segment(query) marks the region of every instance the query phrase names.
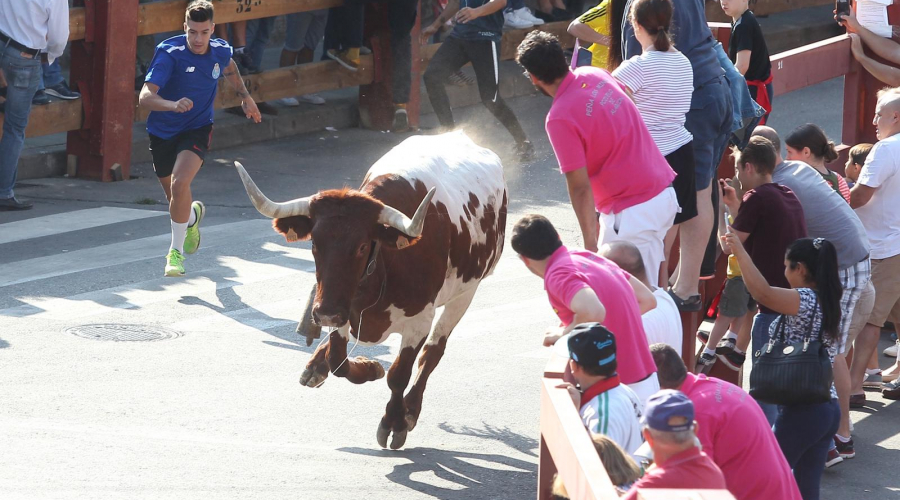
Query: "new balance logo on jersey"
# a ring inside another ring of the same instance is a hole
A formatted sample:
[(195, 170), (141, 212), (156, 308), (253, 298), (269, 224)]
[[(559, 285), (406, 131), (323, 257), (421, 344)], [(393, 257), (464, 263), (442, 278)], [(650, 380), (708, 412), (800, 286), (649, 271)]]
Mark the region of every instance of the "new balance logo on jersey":
[(195, 67), (191, 66), (189, 67), (187, 67), (186, 70), (187, 73), (193, 73), (195, 71)]

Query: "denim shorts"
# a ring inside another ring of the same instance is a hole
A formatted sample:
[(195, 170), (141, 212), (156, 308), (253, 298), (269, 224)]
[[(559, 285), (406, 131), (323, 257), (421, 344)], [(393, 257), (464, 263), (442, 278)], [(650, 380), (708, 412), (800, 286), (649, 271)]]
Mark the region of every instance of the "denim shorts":
[(694, 158), (696, 163), (695, 172), (695, 186), (698, 191), (708, 188), (715, 175), (731, 133), (732, 117), (732, 100), (729, 86), (723, 75), (696, 88), (692, 95), (691, 107), (686, 116), (685, 128), (693, 135)]
[(319, 10), (290, 14), (286, 16), (286, 26), (284, 50), (294, 52), (298, 52), (305, 48), (314, 51), (323, 37), (328, 15), (328, 9)]

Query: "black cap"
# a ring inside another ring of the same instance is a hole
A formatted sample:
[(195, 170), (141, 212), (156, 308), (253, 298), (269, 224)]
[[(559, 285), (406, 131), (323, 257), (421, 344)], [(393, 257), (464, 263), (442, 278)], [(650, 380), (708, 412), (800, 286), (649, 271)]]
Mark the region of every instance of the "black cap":
[(617, 366), (615, 336), (599, 323), (585, 323), (578, 325), (571, 330), (568, 342), (569, 355), (578, 365), (611, 375), (616, 372)]

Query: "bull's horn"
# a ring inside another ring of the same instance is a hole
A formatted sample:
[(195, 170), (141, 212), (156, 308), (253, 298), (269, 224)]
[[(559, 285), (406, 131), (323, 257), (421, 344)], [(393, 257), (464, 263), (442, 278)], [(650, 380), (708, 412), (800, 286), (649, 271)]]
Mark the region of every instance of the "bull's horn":
[(401, 212), (390, 206), (386, 205), (383, 208), (379, 216), (378, 222), (395, 228), (411, 238), (416, 238), (421, 235), (428, 206), (435, 193), (435, 188), (431, 188), (422, 201), (416, 211), (412, 219), (410, 219)]
[(271, 218), (279, 218), (295, 216), (309, 216), (309, 197), (297, 199), (282, 203), (276, 203), (267, 198), (259, 189), (240, 162), (234, 161), (235, 165), (251, 201), (255, 207), (261, 214)]

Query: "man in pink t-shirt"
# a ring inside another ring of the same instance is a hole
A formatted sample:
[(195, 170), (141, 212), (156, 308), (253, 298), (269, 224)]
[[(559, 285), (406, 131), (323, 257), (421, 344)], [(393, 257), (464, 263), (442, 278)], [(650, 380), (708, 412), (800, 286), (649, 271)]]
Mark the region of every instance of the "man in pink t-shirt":
[(566, 335), (578, 324), (596, 322), (606, 327), (616, 337), (619, 376), (621, 381), (630, 387), (643, 402), (659, 389), (656, 373), (640, 315), (656, 306), (656, 299), (647, 287), (609, 260), (591, 252), (565, 248), (550, 220), (540, 215), (528, 215), (514, 225), (511, 245), (530, 271), (542, 278), (551, 304), (564, 327), (546, 335), (545, 344), (556, 341)]
[(676, 175), (654, 142), (637, 108), (619, 83), (606, 71), (591, 67), (582, 67), (570, 72), (557, 37), (548, 33), (535, 31), (530, 33), (519, 47), (517, 59), (538, 89), (554, 99), (546, 120), (546, 129), (562, 172), (565, 176), (571, 201), (580, 225), (586, 249), (596, 252), (600, 244), (621, 240), (629, 241), (640, 249), (652, 285), (657, 285), (660, 266), (664, 260), (664, 238), (679, 208), (674, 190), (671, 184)]
[(689, 373), (681, 358), (673, 348), (664, 344), (652, 344), (651, 351), (658, 373), (660, 388), (679, 390), (688, 396), (694, 404), (696, 420), (699, 424), (697, 434), (705, 452), (722, 470), (729, 490), (737, 500), (773, 499), (786, 500), (802, 500), (797, 484), (772, 430), (758, 404), (740, 387), (718, 379)]

